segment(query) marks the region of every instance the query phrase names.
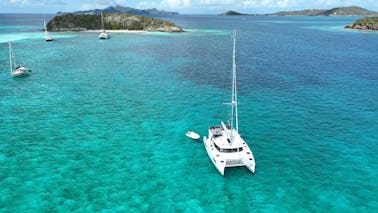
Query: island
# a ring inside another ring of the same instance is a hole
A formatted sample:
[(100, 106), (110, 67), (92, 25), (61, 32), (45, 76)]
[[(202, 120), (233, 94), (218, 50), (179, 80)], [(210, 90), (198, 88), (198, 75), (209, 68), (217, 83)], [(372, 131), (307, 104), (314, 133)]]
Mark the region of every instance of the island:
[(359, 19), (353, 22), (352, 24), (345, 26), (345, 28), (355, 29), (360, 30), (370, 30), (377, 31), (378, 29), (378, 16), (374, 16), (376, 17), (367, 17)]
[[(158, 32), (184, 32), (184, 30), (179, 26), (171, 22), (162, 19), (144, 16), (141, 16), (129, 14), (103, 14), (104, 24), (105, 30), (132, 30)], [(97, 30), (101, 29), (101, 15), (93, 14), (65, 14), (56, 16), (48, 22), (47, 27), (47, 31), (76, 31)]]
[(241, 13), (234, 11), (230, 10), (230, 11), (225, 12), (218, 15), (226, 16), (241, 15), (248, 15), (246, 14)]
[(229, 16), (239, 15), (260, 16), (378, 16), (378, 12), (367, 10), (367, 9), (356, 6), (351, 6), (347, 7), (338, 7), (330, 9), (307, 9), (303, 10), (287, 11), (282, 11), (274, 13), (266, 14), (245, 14), (234, 11), (231, 10), (220, 14), (218, 15)]
[(378, 12), (371, 11), (357, 6), (352, 6), (348, 7), (338, 7), (326, 10), (322, 9), (310, 9), (294, 11), (283, 11), (275, 13), (270, 14), (266, 14), (266, 15), (273, 16), (377, 16)]
[(151, 16), (155, 17), (160, 16), (168, 16), (177, 15), (180, 13), (176, 12), (169, 12), (162, 10), (157, 10), (156, 8), (140, 10), (135, 8), (122, 6), (121, 5), (118, 5), (114, 6), (110, 6), (106, 8), (102, 9), (97, 9), (81, 11), (70, 12), (66, 13), (62, 12), (58, 12), (59, 15), (66, 14), (96, 14), (98, 15), (102, 13), (110, 13), (125, 14), (129, 14), (147, 16)]

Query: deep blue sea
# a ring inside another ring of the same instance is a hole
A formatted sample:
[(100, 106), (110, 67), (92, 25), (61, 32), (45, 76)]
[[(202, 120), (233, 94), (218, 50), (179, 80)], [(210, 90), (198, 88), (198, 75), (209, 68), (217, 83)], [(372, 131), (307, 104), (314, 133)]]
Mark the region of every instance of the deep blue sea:
[[(0, 14), (0, 212), (291, 212), (377, 212), (378, 205), (378, 33), (347, 30), (342, 28), (359, 17), (266, 17), (244, 16), (231, 17), (217, 16), (183, 15), (166, 18), (183, 27), (188, 32), (175, 34), (163, 33), (112, 33), (111, 40), (98, 40), (98, 33), (80, 32), (50, 33), (56, 40), (48, 44), (43, 38), (43, 19), (49, 20), (53, 15), (10, 15)], [(193, 130), (206, 137), (208, 127), (227, 120), (230, 114), (228, 106), (223, 104), (231, 99), (232, 31), (237, 30), (236, 58), (238, 69), (239, 116), (239, 131), (253, 151), (256, 161), (256, 173), (252, 174), (244, 167), (226, 169), (225, 176), (221, 176), (209, 160), (202, 141), (194, 141), (185, 136), (186, 130)], [(32, 69), (31, 76), (24, 78), (13, 78), (9, 71), (8, 40), (12, 43), (17, 62)]]

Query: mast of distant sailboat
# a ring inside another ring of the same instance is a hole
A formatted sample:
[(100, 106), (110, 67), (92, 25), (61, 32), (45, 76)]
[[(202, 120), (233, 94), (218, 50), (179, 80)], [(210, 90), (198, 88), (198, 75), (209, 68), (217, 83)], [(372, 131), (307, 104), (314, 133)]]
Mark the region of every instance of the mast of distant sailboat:
[(103, 14), (101, 10), (101, 20), (102, 32), (105, 32), (103, 20)]
[(9, 41), (9, 56), (10, 64), (9, 62), (10, 66), (10, 71), (12, 74), (12, 53), (11, 48), (11, 44)]
[(9, 50), (10, 66), (10, 70), (11, 74), (13, 70), (13, 65), (16, 69), (17, 65), (14, 55), (13, 50), (11, 44), (11, 42), (9, 42)]
[(44, 19), (44, 29), (45, 39), (49, 38), (48, 37), (47, 29), (46, 25), (46, 21)]
[(46, 22), (44, 19), (44, 27), (45, 41), (49, 42), (55, 40), (53, 38), (48, 35), (48, 30), (47, 29)]

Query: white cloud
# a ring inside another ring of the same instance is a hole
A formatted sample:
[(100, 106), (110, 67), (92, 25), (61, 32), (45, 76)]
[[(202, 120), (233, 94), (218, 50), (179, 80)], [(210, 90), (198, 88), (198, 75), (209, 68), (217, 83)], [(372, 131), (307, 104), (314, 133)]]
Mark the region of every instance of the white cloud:
[(71, 11), (93, 9), (97, 8), (101, 9), (110, 6), (119, 5), (132, 7), (142, 9), (156, 8), (162, 10), (178, 11), (181, 13), (215, 13), (225, 11), (230, 9), (247, 13), (255, 13), (253, 12), (263, 13), (269, 11), (273, 12), (277, 10), (295, 10), (312, 8), (315, 9), (329, 9), (334, 7), (353, 6), (360, 6), (370, 10), (378, 11), (378, 0), (312, 0), (140, 0), (142, 1), (134, 0), (0, 0), (0, 7), (6, 11), (23, 11), (27, 12), (46, 11), (55, 12), (55, 10), (64, 10)]
[(176, 9), (184, 7), (185, 8), (190, 7), (191, 3), (191, 1), (189, 0), (162, 0), (160, 3), (160, 7), (174, 8)]
[(84, 10), (97, 9), (103, 9), (107, 7), (116, 5), (118, 3), (114, 0), (82, 0), (82, 8), (80, 8)]
[(26, 7), (30, 7), (32, 8), (44, 6), (50, 6), (63, 5), (67, 5), (67, 3), (63, 0), (1, 0), (3, 5), (15, 6)]
[(265, 7), (270, 8), (285, 7), (289, 5), (290, 1), (296, 1), (294, 0), (236, 0), (161, 0), (160, 3), (155, 3), (153, 0), (149, 1), (148, 0), (140, 2), (138, 6), (145, 8), (150, 7), (154, 7), (174, 9), (180, 9), (191, 8), (198, 9), (200, 8), (204, 10), (214, 8), (222, 9), (237, 8), (261, 8)]
[(244, 8), (248, 8), (257, 7), (259, 8), (264, 7), (272, 8), (281, 7), (285, 7), (289, 6), (289, 3), (295, 1), (285, 0), (248, 0), (244, 0), (241, 2), (241, 6)]
[(9, 2), (13, 4), (26, 4), (30, 1), (26, 0), (10, 0)]
[(237, 2), (236, 0), (199, 0), (199, 4), (202, 5), (207, 5), (211, 6), (215, 5), (219, 6), (224, 5), (228, 5), (233, 4)]
[[(137, 4), (139, 5), (136, 5), (136, 8), (141, 9), (145, 9), (156, 8), (160, 6), (155, 2), (146, 1), (142, 1)], [(127, 5), (122, 5), (125, 6), (129, 6)]]
[(21, 6), (21, 7), (29, 5), (31, 2), (28, 0), (5, 0), (3, 3), (3, 5), (8, 5)]

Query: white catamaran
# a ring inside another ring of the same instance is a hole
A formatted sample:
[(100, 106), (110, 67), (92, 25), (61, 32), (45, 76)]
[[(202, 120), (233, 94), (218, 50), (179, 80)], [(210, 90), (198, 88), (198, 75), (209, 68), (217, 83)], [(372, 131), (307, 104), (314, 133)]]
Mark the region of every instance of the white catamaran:
[(17, 65), (13, 51), (11, 44), (11, 42), (9, 42), (9, 49), (10, 71), (12, 76), (15, 77), (19, 76), (28, 75), (31, 70), (23, 66), (17, 66)]
[(234, 33), (233, 50), (233, 61), (232, 90), (231, 111), (231, 119), (227, 127), (222, 121), (220, 126), (213, 126), (209, 127), (208, 132), (208, 138), (204, 137), (203, 140), (207, 153), (210, 159), (218, 171), (224, 176), (225, 167), (229, 167), (246, 166), (253, 174), (255, 171), (255, 160), (252, 152), (248, 145), (244, 140), (239, 134), (238, 129), (238, 120), (237, 95), (236, 74), (235, 50), (236, 42), (236, 33)]
[(46, 23), (45, 19), (44, 21), (44, 29), (45, 41), (47, 42), (55, 40), (50, 36), (48, 34)]
[(98, 37), (101, 39), (109, 39), (111, 38), (110, 34), (106, 33), (104, 28), (104, 24), (102, 12), (101, 13), (101, 19), (102, 31), (99, 35)]

